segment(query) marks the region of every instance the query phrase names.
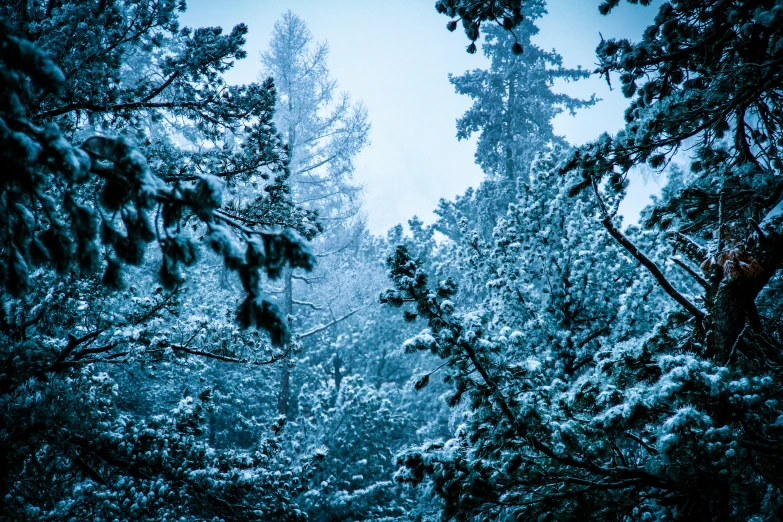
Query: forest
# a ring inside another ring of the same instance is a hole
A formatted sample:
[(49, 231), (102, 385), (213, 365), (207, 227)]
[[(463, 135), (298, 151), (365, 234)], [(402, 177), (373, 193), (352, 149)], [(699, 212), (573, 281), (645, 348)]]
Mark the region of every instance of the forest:
[[(304, 20), (291, 11), (280, 14), (265, 49), (245, 49), (248, 26), (189, 28), (180, 23), (185, 0), (3, 0), (0, 11), (0, 521), (753, 521), (783, 519), (783, 0), (626, 0), (651, 11), (651, 24), (632, 40), (601, 34), (593, 70), (566, 68), (558, 52), (535, 44), (546, 0), (436, 0), (434, 7), (468, 53), (483, 53), (489, 65), (445, 78), (471, 105), (456, 121), (456, 137), (476, 139), (475, 161), (485, 176), (479, 185), (437, 205), (433, 224), (416, 217), (378, 236), (367, 229), (355, 161), (370, 142), (372, 113), (341, 89), (329, 69), (327, 45), (316, 41)], [(561, 94), (556, 84), (598, 75), (627, 98), (623, 126), (584, 144), (572, 144), (554, 131), (555, 116), (591, 107), (597, 100)], [(633, 223), (619, 213), (634, 171), (652, 170), (665, 183)], [(259, 81), (235, 86), (224, 75), (240, 60), (256, 60)], [(622, 0), (594, 0), (596, 10), (610, 18)]]

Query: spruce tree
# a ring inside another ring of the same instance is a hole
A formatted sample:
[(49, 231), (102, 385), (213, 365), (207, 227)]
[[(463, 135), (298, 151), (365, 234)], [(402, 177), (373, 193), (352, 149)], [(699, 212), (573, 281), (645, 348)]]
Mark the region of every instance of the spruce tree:
[[(553, 118), (565, 110), (573, 114), (577, 109), (592, 106), (595, 102), (594, 98), (584, 100), (554, 92), (554, 80), (576, 81), (590, 75), (586, 70), (565, 68), (562, 64), (562, 57), (554, 51), (546, 51), (533, 44), (531, 38), (539, 32), (534, 22), (546, 13), (544, 2), (536, 1), (527, 3), (526, 17), (512, 32), (500, 25), (488, 23), (483, 32), (482, 52), (490, 61), (489, 69), (475, 69), (458, 76), (448, 76), (457, 93), (469, 96), (474, 103), (457, 121), (457, 138), (463, 140), (478, 134), (475, 157), (486, 176), (480, 186), (451, 202), (441, 201), (436, 212), (440, 215), (439, 230), (455, 239), (459, 234), (456, 224), (461, 216), (476, 224), (485, 239), (490, 238), (497, 219), (505, 213), (506, 206), (514, 200), (518, 180), (528, 181), (530, 167), (536, 155), (565, 144), (565, 140), (555, 134), (552, 124)], [(524, 48), (524, 53), (513, 53), (517, 45)]]

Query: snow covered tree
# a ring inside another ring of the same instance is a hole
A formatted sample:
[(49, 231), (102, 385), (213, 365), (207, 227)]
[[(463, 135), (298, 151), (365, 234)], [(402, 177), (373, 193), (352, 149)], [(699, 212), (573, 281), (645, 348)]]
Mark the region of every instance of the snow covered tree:
[[(331, 250), (337, 250), (357, 237), (362, 229), (360, 187), (352, 181), (355, 156), (368, 144), (369, 124), (364, 105), (352, 103), (347, 93), (337, 93), (337, 82), (331, 78), (327, 67), (328, 47), (326, 43), (315, 43), (304, 21), (288, 10), (275, 24), (268, 49), (260, 55), (264, 74), (275, 79), (278, 95), (275, 120), (286, 141), (291, 162), (293, 199), (298, 206), (314, 211), (325, 228), (318, 243), (325, 254)], [(313, 283), (324, 274), (315, 274), (309, 279), (296, 275), (293, 268), (285, 271), (283, 281), (284, 307), (290, 321), (309, 310), (317, 312), (327, 310), (329, 304), (296, 299), (298, 293), (313, 296)], [(291, 393), (290, 368), (292, 361), (290, 357), (281, 362), (281, 379), (278, 410), (281, 415), (287, 415)], [(330, 324), (339, 318), (329, 309), (332, 316), (317, 313)], [(302, 283), (309, 289), (304, 293), (297, 288)], [(340, 317), (352, 311), (347, 309)]]
[[(459, 282), (476, 281), (474, 297), (461, 304), (454, 280), (431, 285), (413, 257), (402, 247), (389, 259), (394, 288), (382, 297), (393, 306), (414, 306), (406, 315), (425, 319), (429, 328), (405, 343), (409, 350), (431, 351), (443, 358), (455, 391), (452, 403), (464, 419), (452, 439), (409, 449), (400, 458), (399, 481), (426, 482), (443, 501), (446, 519), (633, 520), (763, 520), (783, 517), (783, 495), (780, 488), (781, 427), (781, 284), (783, 204), (780, 157), (783, 5), (775, 1), (744, 2), (717, 0), (704, 2), (665, 2), (639, 42), (605, 40), (598, 46), (599, 71), (608, 78), (617, 72), (625, 95), (633, 99), (622, 131), (552, 159), (543, 171), (534, 170), (529, 187), (520, 184), (518, 201), (495, 229), (493, 243), (463, 234), (463, 240), (476, 254), (463, 256), (473, 272)], [(687, 146), (692, 160), (691, 173), (672, 169), (663, 196), (643, 212), (644, 226), (623, 230), (617, 214), (629, 169), (644, 162), (660, 169)], [(493, 8), (495, 2), (474, 2), (467, 17)], [(552, 200), (546, 215), (531, 201)], [(620, 2), (611, 0), (600, 5), (605, 14)], [(465, 9), (469, 3), (447, 2)]]
[[(473, 100), (473, 104), (457, 122), (457, 137), (461, 140), (478, 134), (475, 157), (486, 176), (480, 186), (451, 202), (441, 201), (437, 211), (441, 218), (439, 229), (450, 237), (459, 237), (457, 222), (461, 216), (476, 224), (485, 238), (489, 238), (498, 218), (504, 214), (507, 205), (513, 201), (518, 178), (527, 179), (531, 164), (536, 155), (564, 143), (563, 138), (554, 134), (552, 119), (564, 110), (574, 113), (575, 109), (592, 106), (594, 99), (582, 100), (553, 92), (553, 85), (556, 78), (573, 82), (590, 74), (582, 69), (569, 69), (562, 67), (562, 57), (554, 51), (545, 51), (531, 42), (531, 37), (539, 32), (534, 22), (546, 13), (543, 0), (527, 2), (525, 19), (511, 32), (502, 26), (490, 25), (485, 28), (482, 50), (491, 63), (488, 70), (477, 69), (449, 78), (457, 93), (467, 95)], [(525, 53), (515, 54), (513, 48), (520, 45), (524, 47)]]
[[(593, 100), (581, 100), (552, 91), (555, 79), (573, 81), (587, 77), (589, 73), (581, 69), (567, 69), (562, 66), (562, 57), (554, 51), (545, 51), (531, 42), (531, 37), (540, 32), (533, 22), (546, 13), (543, 1), (529, 2), (526, 18), (515, 30), (513, 35), (502, 27), (491, 25), (485, 29), (482, 51), (491, 62), (488, 70), (477, 69), (449, 78), (457, 93), (469, 96), (474, 103), (457, 122), (457, 139), (469, 139), (474, 133), (479, 133), (475, 157), (488, 179), (501, 179), (514, 180), (520, 177), (527, 177), (531, 163), (538, 152), (564, 142), (561, 137), (554, 135), (551, 120), (565, 109), (573, 113), (576, 109), (591, 105)], [(515, 37), (525, 48), (525, 54), (517, 55), (512, 52)]]
[[(287, 266), (312, 267), (314, 259), (303, 239), (316, 231), (313, 214), (293, 204), (287, 184), (289, 157), (272, 120), (276, 96), (272, 81), (242, 86), (226, 86), (221, 74), (243, 55), (244, 25), (224, 35), (221, 29), (179, 29), (176, 13), (185, 5), (167, 1), (110, 1), (14, 2), (0, 7), (0, 151), (7, 174), (0, 179), (2, 282), (1, 328), (0, 517), (13, 520), (213, 519), (298, 519), (304, 516), (291, 500), (305, 483), (318, 453), (292, 461), (279, 450), (280, 423), (269, 423), (266, 435), (243, 451), (217, 451), (205, 437), (205, 424), (213, 399), (210, 387), (202, 385), (173, 406), (149, 417), (126, 408), (130, 393), (121, 393), (111, 367), (136, 361), (171, 361), (190, 356), (236, 358), (225, 344), (200, 351), (171, 332), (170, 318), (177, 313), (184, 270), (196, 263), (202, 240), (208, 247), (203, 254), (237, 275), (244, 291), (228, 312), (228, 323), (265, 328), (274, 344), (285, 344), (288, 330), (264, 286)], [(234, 202), (241, 186), (247, 205), (225, 207), (223, 194), (230, 191)], [(242, 345), (255, 358), (269, 340)]]
[[(381, 298), (396, 307), (410, 301), (416, 306), (409, 316), (426, 319), (429, 327), (405, 343), (407, 352), (429, 351), (444, 359), (446, 379), (453, 387), (449, 402), (462, 416), (454, 438), (446, 442), (432, 441), (401, 454), (398, 480), (417, 484), (428, 476), (436, 493), (444, 499), (444, 517), (467, 521), (481, 513), (486, 519), (532, 517), (540, 513), (536, 502), (525, 508), (532, 490), (544, 491), (547, 484), (562, 486), (558, 476), (578, 471), (557, 469), (563, 450), (555, 445), (562, 428), (559, 423), (575, 422), (562, 396), (569, 384), (593, 365), (593, 356), (611, 332), (610, 325), (618, 319), (620, 295), (633, 276), (633, 266), (621, 258), (609, 235), (593, 226), (596, 206), (587, 195), (573, 202), (557, 171), (559, 155), (552, 154), (538, 162), (532, 172), (530, 184), (522, 184), (516, 201), (496, 228), (492, 243), (483, 242), (477, 233), (466, 234), (461, 246), (452, 254), (461, 293), (474, 294), (465, 306), (457, 297), (457, 279), (444, 279), (433, 289), (405, 247), (398, 250), (389, 260), (395, 287)], [(531, 451), (531, 460), (526, 462), (526, 451)], [(540, 388), (553, 384), (554, 390)]]

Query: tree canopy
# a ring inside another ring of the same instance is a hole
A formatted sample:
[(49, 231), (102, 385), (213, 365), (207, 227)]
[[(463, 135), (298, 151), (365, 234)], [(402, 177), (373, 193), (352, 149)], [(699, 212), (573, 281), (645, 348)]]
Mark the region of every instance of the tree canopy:
[[(304, 21), (289, 10), (280, 17), (261, 56), (257, 83), (230, 85), (223, 76), (246, 52), (247, 27), (183, 29), (177, 21), (185, 3), (166, 0), (13, 0), (0, 10), (0, 520), (424, 521), (453, 520), (762, 521), (783, 519), (783, 161), (783, 4), (778, 0), (670, 0), (655, 7), (649, 0), (632, 0), (658, 12), (638, 39), (599, 38), (595, 71), (565, 68), (559, 54), (535, 46), (536, 24), (547, 8), (542, 0), (437, 0), (451, 32), (462, 24), (471, 54), (481, 48), (490, 64), (446, 79), (473, 103), (455, 124), (458, 139), (478, 136), (475, 157), (485, 181), (452, 201), (441, 200), (432, 225), (415, 216), (380, 237), (365, 230), (356, 159), (369, 142), (369, 111), (339, 89), (327, 66), (328, 44), (315, 42)], [(586, 144), (572, 144), (554, 132), (552, 118), (596, 103), (560, 94), (554, 80), (575, 81), (598, 74), (628, 98), (624, 127)], [(629, 192), (630, 174), (642, 167), (657, 170), (665, 186), (632, 224), (618, 210)], [(621, 0), (605, 0), (595, 7), (609, 17)]]

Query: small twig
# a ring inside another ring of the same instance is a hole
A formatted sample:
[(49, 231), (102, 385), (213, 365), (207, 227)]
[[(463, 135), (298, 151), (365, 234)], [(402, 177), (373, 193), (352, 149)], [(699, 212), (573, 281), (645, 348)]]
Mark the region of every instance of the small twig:
[(638, 436), (629, 431), (625, 433), (625, 435), (639, 444), (643, 447), (650, 453), (654, 455), (658, 455), (659, 454), (658, 450), (649, 445)]
[(735, 340), (730, 351), (728, 358), (725, 364), (727, 367), (734, 357), (739, 344), (743, 337), (747, 328), (747, 322), (743, 327), (740, 333)]
[(324, 325), (319, 326), (308, 331), (300, 334), (296, 334), (295, 337), (297, 339), (301, 339), (306, 338), (321, 332), (342, 321), (350, 317), (364, 307), (360, 307), (348, 313), (343, 316), (328, 323)]

